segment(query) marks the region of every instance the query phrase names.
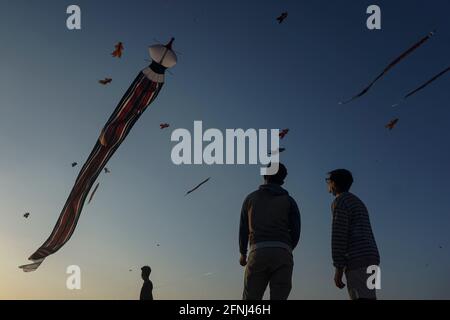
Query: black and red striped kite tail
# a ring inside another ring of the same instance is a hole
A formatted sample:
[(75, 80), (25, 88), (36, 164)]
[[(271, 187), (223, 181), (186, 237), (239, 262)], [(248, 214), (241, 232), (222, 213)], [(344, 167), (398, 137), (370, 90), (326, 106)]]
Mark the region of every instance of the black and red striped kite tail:
[(97, 142), (79, 173), (71, 192), (51, 234), (41, 247), (28, 258), (34, 263), (19, 267), (26, 272), (35, 271), (46, 257), (56, 252), (70, 239), (73, 234), (87, 197), (93, 185), (107, 163), (125, 139), (136, 122), (149, 105), (156, 99), (164, 83), (164, 73), (166, 69), (175, 65), (177, 57), (169, 47), (157, 45), (150, 47), (150, 54), (153, 60), (152, 65), (140, 72), (119, 103), (104, 127)]

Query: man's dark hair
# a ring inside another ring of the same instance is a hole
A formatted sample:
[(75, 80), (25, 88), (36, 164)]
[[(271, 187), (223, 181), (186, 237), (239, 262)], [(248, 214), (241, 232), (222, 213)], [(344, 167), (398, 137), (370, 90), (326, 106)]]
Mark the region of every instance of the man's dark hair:
[(328, 179), (334, 182), (340, 192), (348, 192), (350, 189), (352, 185), (354, 180), (353, 179), (352, 173), (348, 170), (344, 169), (339, 169), (331, 171), (327, 174), (329, 175)]
[[(281, 163), (279, 163), (279, 167), (278, 172), (274, 175), (266, 175), (264, 176), (265, 180), (269, 183), (275, 183), (273, 184), (283, 185), (284, 183), (284, 181), (287, 176), (287, 170), (285, 166)], [(270, 163), (268, 167), (272, 167)]]
[(144, 274), (145, 275), (149, 276), (151, 272), (151, 268), (148, 266), (143, 266), (141, 269)]

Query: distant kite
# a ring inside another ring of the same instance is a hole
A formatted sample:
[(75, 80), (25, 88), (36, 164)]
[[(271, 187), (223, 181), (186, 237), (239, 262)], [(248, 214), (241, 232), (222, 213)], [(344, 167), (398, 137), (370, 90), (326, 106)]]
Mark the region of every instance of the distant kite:
[(160, 129), (170, 128), (169, 127), (171, 126), (169, 124), (165, 123), (161, 123), (160, 125)]
[(390, 63), (372, 82), (365, 88), (359, 93), (347, 101), (341, 102), (338, 104), (346, 104), (356, 99), (361, 97), (367, 93), (378, 80), (379, 80), (385, 75), (395, 66), (401, 61), (408, 56), (414, 51), (417, 49), (427, 41), (435, 34), (434, 30), (433, 32), (431, 32), (426, 36), (420, 40), (411, 47), (405, 51), (399, 56)]
[(23, 216), (25, 219), (29, 218), (30, 214), (30, 212), (29, 214), (28, 212), (23, 215)]
[(115, 57), (121, 58), (122, 54), (124, 48), (122, 42), (118, 42), (115, 46), (115, 50), (112, 52), (112, 56)]
[(103, 85), (106, 85), (112, 82), (112, 79), (110, 78), (106, 78), (102, 80), (99, 80), (99, 83)]
[(106, 166), (104, 169), (105, 174), (107, 174), (111, 173), (111, 172)]
[(207, 178), (207, 179), (203, 181), (195, 187), (187, 192), (185, 195), (186, 196), (195, 191), (201, 186), (210, 180), (210, 178)]
[(436, 80), (445, 74), (449, 71), (450, 71), (450, 67), (448, 67), (436, 75), (417, 88), (407, 94), (404, 98), (404, 100), (408, 99), (411, 96), (415, 94), (423, 89)]
[(285, 139), (283, 138), (288, 134), (289, 130), (290, 129), (283, 129), (279, 134), (279, 138), (281, 139)]
[(279, 16), (278, 16), (276, 20), (277, 20), (280, 25), (288, 16), (288, 12), (284, 12)]
[(277, 150), (275, 150), (271, 152), (269, 152), (269, 155), (275, 155), (283, 152), (287, 149), (280, 147), (282, 148), (280, 148)]
[(386, 128), (390, 130), (393, 130), (399, 121), (399, 119), (394, 119), (390, 121), (385, 127)]
[[(164, 74), (166, 69), (174, 66), (177, 61), (176, 55), (172, 50), (173, 37), (167, 45), (153, 45), (148, 50), (153, 61), (149, 66), (140, 72), (119, 103), (103, 129), (98, 140), (85, 164), (82, 168), (56, 224), (50, 236), (38, 250), (28, 258), (32, 261), (40, 263), (48, 256), (58, 251), (72, 236), (83, 208), (87, 196), (97, 178), (109, 160), (125, 139), (136, 122), (149, 105), (155, 100), (164, 83)], [(25, 271), (28, 266), (20, 266)]]
[(96, 193), (100, 183), (97, 183), (97, 184), (92, 192), (90, 197), (88, 201), (88, 203), (89, 205), (92, 200), (95, 194)]
[(70, 165), (73, 167), (77, 166), (78, 163), (76, 162), (74, 162)]

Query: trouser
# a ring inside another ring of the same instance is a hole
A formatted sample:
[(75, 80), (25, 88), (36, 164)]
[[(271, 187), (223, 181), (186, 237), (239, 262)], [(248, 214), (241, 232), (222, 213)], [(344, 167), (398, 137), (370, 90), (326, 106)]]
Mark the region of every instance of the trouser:
[(363, 267), (365, 268), (361, 268), (350, 270), (346, 270), (345, 273), (347, 283), (347, 287), (349, 294), (351, 300), (377, 300), (376, 293), (376, 289), (368, 289), (367, 281), (370, 275), (367, 272), (367, 267)]
[(250, 252), (245, 270), (243, 300), (262, 300), (263, 296), (268, 284), (270, 285), (270, 300), (287, 300), (292, 287), (293, 258), (292, 254), (288, 250), (281, 248), (261, 248)]

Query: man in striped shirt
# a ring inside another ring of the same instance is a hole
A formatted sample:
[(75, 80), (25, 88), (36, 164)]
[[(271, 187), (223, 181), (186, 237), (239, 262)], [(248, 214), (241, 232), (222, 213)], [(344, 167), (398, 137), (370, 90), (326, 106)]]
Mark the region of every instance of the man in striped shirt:
[[(352, 300), (361, 299), (376, 300), (376, 292), (372, 285), (369, 289), (368, 278), (372, 275), (367, 273), (369, 266), (378, 266), (380, 262), (379, 254), (372, 230), (367, 208), (361, 200), (355, 195), (349, 192), (353, 179), (351, 172), (344, 169), (338, 169), (328, 173), (327, 183), (329, 192), (335, 196), (332, 206), (332, 213), (333, 217), (332, 228), (332, 253), (333, 263), (335, 267), (335, 276), (334, 280), (337, 287), (343, 289), (345, 286), (342, 279), (345, 272), (348, 292)], [(376, 273), (380, 269), (376, 268)]]

